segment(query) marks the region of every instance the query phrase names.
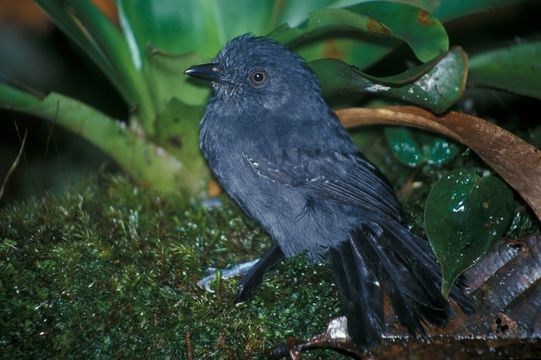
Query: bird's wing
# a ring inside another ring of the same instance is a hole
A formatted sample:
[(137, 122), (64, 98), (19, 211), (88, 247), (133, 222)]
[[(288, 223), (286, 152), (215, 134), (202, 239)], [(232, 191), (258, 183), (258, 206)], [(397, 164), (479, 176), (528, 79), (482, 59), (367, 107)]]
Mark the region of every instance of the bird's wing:
[(245, 159), (256, 173), (260, 176), (285, 185), (299, 188), (306, 191), (308, 196), (319, 199), (326, 199), (345, 204), (361, 207), (373, 211), (381, 212), (396, 219), (401, 219), (400, 206), (390, 185), (377, 168), (359, 153), (346, 154), (335, 151), (324, 151), (320, 149), (302, 148), (291, 148), (265, 158), (254, 158), (244, 153)]

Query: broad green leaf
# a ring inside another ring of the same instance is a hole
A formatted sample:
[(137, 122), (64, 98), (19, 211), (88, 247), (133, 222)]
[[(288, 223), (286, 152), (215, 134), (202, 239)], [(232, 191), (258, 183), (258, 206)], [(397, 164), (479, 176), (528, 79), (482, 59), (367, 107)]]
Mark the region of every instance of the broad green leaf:
[(446, 163), (455, 158), (459, 154), (460, 149), (454, 142), (443, 137), (424, 132), (423, 130), (410, 129), (399, 127), (387, 127), (385, 130), (385, 136), (393, 154), (401, 163), (411, 167), (416, 167), (426, 162), (430, 164), (441, 165)]
[[(442, 21), (448, 21), (460, 17), (475, 13), (488, 11), (502, 7), (528, 1), (531, 0), (446, 0), (437, 1), (431, 0), (389, 0), (391, 1), (416, 6), (424, 9)], [(340, 7), (345, 7), (364, 2), (368, 2), (373, 0), (342, 0), (334, 5)]]
[(0, 83), (0, 107), (38, 116), (71, 131), (85, 139), (100, 149), (113, 159), (127, 173), (140, 183), (152, 186), (166, 192), (183, 188), (191, 191), (200, 188), (199, 179), (197, 183), (188, 183), (191, 171), (190, 162), (183, 163), (159, 147), (137, 135), (123, 124), (80, 102), (65, 96), (56, 93), (52, 93), (42, 99)]
[(291, 26), (296, 27), (305, 21), (308, 14), (312, 12), (326, 8), (331, 7), (338, 2), (335, 0), (311, 0), (309, 1), (297, 0), (291, 1), (275, 1), (276, 5), (273, 14), (276, 19), (275, 26), (285, 23), (287, 23)]
[(158, 1), (148, 0), (116, 0), (119, 11), (122, 29), (132, 48), (132, 54), (142, 62), (149, 47), (154, 48), (177, 55), (196, 51), (199, 55), (207, 57), (214, 56), (219, 49), (224, 46), (226, 42), (236, 36), (249, 32), (261, 35), (272, 29), (271, 24), (272, 15), (276, 5), (274, 1), (228, 0), (203, 1), (197, 0), (162, 0)]
[(162, 113), (158, 117), (156, 124), (156, 134), (155, 138), (156, 144), (188, 166), (190, 170), (184, 173), (183, 182), (196, 184), (201, 183), (203, 189), (203, 180), (211, 178), (207, 166), (199, 148), (199, 124), (204, 112), (204, 106), (191, 106), (184, 103), (177, 98), (173, 98), (169, 102)]
[(530, 96), (541, 99), (541, 41), (530, 42), (493, 50), (488, 52), (472, 56), (469, 62), (469, 79), (472, 85), (477, 86), (488, 86), (513, 92), (518, 94)]
[(131, 56), (128, 44), (120, 32), (110, 20), (104, 14), (88, 1), (74, 1), (69, 3), (73, 10), (73, 14), (81, 24), (88, 32), (99, 49), (111, 62), (115, 69), (130, 88), (134, 90), (137, 95), (137, 103), (129, 105), (136, 109), (137, 118), (147, 134), (152, 135), (154, 132), (154, 121), (157, 114), (157, 110), (153, 101), (148, 88), (145, 83), (143, 75), (138, 70)]
[(474, 0), (476, 1), (468, 0), (446, 0), (442, 1), (424, 0), (399, 0), (425, 9), (438, 18), (447, 21), (460, 17), (475, 13), (488, 11), (522, 2), (528, 1), (530, 0)]
[(474, 264), (485, 255), (499, 238), (504, 234), (512, 219), (514, 204), (513, 193), (499, 178), (490, 175), (481, 177), (470, 171), (462, 169), (456, 169), (438, 181), (434, 186), (428, 196), (425, 209), (425, 218), (426, 234), (438, 260), (442, 268), (442, 293), (447, 297), (453, 284), (459, 275)]
[(80, 22), (76, 22), (71, 10), (64, 1), (56, 0), (35, 0), (38, 4), (64, 33), (81, 48), (109, 79), (128, 103), (132, 106), (137, 103), (137, 96), (132, 88), (127, 83), (123, 81), (121, 75), (116, 71), (115, 66), (98, 47), (88, 31)]
[(163, 112), (170, 100), (175, 97), (182, 98), (182, 101), (191, 105), (203, 105), (207, 98), (210, 90), (208, 83), (190, 78), (184, 75), (185, 69), (192, 65), (202, 63), (208, 60), (195, 53), (191, 53), (175, 56), (163, 53), (159, 51), (154, 51), (149, 56), (143, 70), (148, 86), (160, 113)]
[(211, 57), (226, 41), (225, 33), (219, 15), (217, 7), (214, 1), (187, 0), (180, 2), (176, 0), (162, 0), (158, 1), (142, 0), (117, 0), (122, 29), (129, 42), (133, 57), (142, 64), (150, 46), (174, 54), (179, 54), (196, 51)]
[[(314, 41), (296, 48), (302, 56), (309, 60), (313, 60), (325, 57), (329, 57), (338, 58), (347, 62), (355, 64), (360, 70), (365, 69), (374, 64), (392, 51), (401, 42), (390, 39), (371, 39), (367, 37), (363, 38), (346, 38), (342, 34), (337, 34), (331, 41), (322, 40)], [(422, 0), (391, 0), (394, 2), (415, 6), (426, 10), (441, 21), (448, 21), (459, 17), (478, 12), (489, 11), (496, 8), (527, 1), (529, 0), (448, 0), (444, 1)], [(329, 6), (340, 8), (344, 8), (359, 4), (374, 1), (372, 0), (341, 0)], [(296, 24), (289, 23), (292, 27)]]
[[(311, 62), (310, 66), (318, 76), (323, 90), (324, 96), (328, 97), (355, 92), (378, 94), (390, 97), (418, 105), (437, 113), (444, 112), (460, 98), (464, 89), (466, 81), (466, 56), (462, 49), (455, 47), (446, 54), (427, 65), (423, 65), (392, 77), (378, 78), (366, 75), (354, 66), (335, 59), (324, 59)], [(407, 84), (414, 79), (414, 82)]]
[(403, 40), (410, 46), (417, 57), (424, 62), (428, 61), (448, 50), (448, 40), (446, 32), (442, 24), (424, 10), (412, 6), (389, 2), (375, 1), (356, 5), (343, 9), (328, 9), (316, 11), (310, 14), (306, 22), (297, 27), (291, 27), (286, 23), (275, 30), (269, 36), (280, 42), (291, 46), (298, 42), (304, 42), (322, 35), (342, 31), (355, 31), (388, 38), (395, 38)]

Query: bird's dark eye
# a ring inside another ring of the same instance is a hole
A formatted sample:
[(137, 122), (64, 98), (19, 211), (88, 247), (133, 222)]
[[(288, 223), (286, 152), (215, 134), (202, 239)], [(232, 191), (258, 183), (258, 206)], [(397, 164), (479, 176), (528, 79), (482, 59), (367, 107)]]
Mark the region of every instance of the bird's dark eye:
[(266, 82), (268, 77), (267, 73), (265, 71), (261, 70), (255, 70), (257, 71), (253, 71), (250, 76), (250, 80), (253, 84), (258, 85), (260, 85)]

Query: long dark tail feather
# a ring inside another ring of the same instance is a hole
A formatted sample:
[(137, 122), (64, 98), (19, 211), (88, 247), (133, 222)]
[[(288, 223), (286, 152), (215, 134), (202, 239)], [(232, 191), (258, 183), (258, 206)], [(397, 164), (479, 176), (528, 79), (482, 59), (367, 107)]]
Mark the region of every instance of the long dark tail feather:
[(330, 256), (337, 283), (341, 296), (345, 313), (348, 320), (348, 331), (351, 337), (357, 341), (361, 346), (372, 346), (378, 343), (382, 332), (384, 328), (383, 319), (383, 294), (380, 287), (377, 284), (375, 273), (364, 261), (363, 257), (353, 253), (350, 248), (348, 243), (343, 243), (336, 249), (330, 250)]
[[(398, 320), (413, 335), (417, 334), (426, 335), (423, 324), (428, 323), (443, 327), (453, 315), (449, 303), (441, 294), (440, 289), (441, 276), (439, 267), (427, 242), (406, 229), (397, 221), (388, 218), (386, 221), (371, 222), (360, 226), (352, 232), (350, 237), (337, 248), (331, 249), (329, 253), (348, 322), (348, 331), (355, 342), (362, 346), (371, 346), (378, 343), (385, 328), (383, 309), (383, 292), (388, 295)], [(473, 313), (473, 307), (462, 291), (461, 286), (455, 286), (451, 292), (451, 296), (459, 305), (466, 314)]]

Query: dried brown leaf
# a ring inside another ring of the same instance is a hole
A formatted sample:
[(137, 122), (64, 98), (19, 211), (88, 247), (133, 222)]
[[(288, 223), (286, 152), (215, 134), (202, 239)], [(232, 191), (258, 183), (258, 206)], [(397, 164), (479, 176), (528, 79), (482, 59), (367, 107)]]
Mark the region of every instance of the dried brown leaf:
[(541, 151), (509, 132), (496, 125), (477, 117), (457, 112), (450, 112), (442, 116), (438, 116), (420, 108), (409, 106), (394, 106), (374, 109), (366, 108), (350, 108), (337, 111), (338, 116), (346, 128), (369, 125), (382, 124), (408, 126), (414, 127), (442, 134), (464, 144), (474, 151), (512, 187), (518, 192), (535, 213), (541, 221)]

